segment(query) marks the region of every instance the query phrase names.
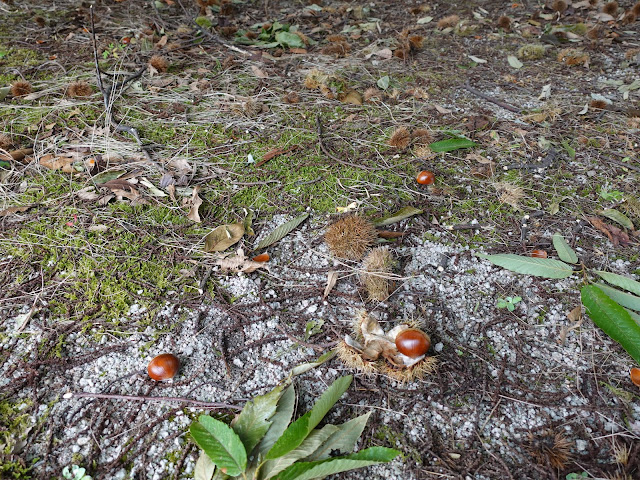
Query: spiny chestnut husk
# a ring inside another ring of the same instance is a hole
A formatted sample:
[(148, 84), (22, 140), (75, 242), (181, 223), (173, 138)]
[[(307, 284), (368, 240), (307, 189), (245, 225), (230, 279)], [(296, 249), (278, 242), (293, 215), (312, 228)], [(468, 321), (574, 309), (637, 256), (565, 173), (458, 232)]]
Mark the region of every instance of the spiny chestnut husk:
[(430, 346), (430, 340), (427, 334), (418, 329), (405, 324), (398, 325), (385, 334), (377, 321), (363, 311), (359, 314), (354, 323), (354, 336), (346, 335), (336, 348), (339, 358), (348, 366), (359, 370), (365, 374), (381, 373), (401, 382), (405, 382), (420, 379), (434, 371), (436, 362), (435, 357), (427, 357), (426, 353)]
[(369, 299), (375, 301), (385, 301), (389, 296), (391, 283), (390, 278), (395, 261), (387, 247), (379, 247), (372, 250), (365, 258), (363, 262), (363, 268), (364, 272), (360, 274), (361, 281), (367, 289)]
[(325, 235), (325, 239), (331, 251), (335, 256), (352, 260), (360, 260), (370, 248), (377, 238), (377, 232), (374, 225), (367, 220), (357, 215), (348, 215), (338, 220), (327, 228)]

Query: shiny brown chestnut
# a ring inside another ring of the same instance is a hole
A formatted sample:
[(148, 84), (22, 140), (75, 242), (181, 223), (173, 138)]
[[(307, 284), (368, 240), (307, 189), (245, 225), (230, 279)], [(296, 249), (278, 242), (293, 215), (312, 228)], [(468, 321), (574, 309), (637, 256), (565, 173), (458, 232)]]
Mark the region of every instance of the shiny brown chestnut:
[(404, 355), (413, 358), (419, 357), (425, 354), (429, 349), (431, 344), (430, 339), (427, 334), (417, 329), (410, 328), (403, 331), (398, 334), (395, 339), (395, 344), (398, 351)]
[(178, 357), (170, 353), (165, 353), (159, 355), (152, 359), (148, 365), (147, 370), (149, 377), (154, 380), (159, 381), (167, 380), (172, 378), (177, 374), (180, 364)]

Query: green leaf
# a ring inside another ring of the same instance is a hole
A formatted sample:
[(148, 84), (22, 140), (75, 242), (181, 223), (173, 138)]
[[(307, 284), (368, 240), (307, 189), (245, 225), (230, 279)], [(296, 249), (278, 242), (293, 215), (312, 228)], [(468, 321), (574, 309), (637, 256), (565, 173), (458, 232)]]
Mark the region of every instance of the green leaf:
[(574, 272), (571, 266), (561, 261), (547, 258), (537, 258), (521, 256), (513, 254), (498, 254), (494, 255), (476, 254), (476, 256), (489, 260), (492, 263), (512, 271), (519, 273), (548, 278), (566, 278)]
[(276, 412), (271, 418), (271, 425), (269, 429), (258, 446), (257, 451), (259, 455), (263, 455), (270, 450), (275, 443), (284, 433), (292, 419), (295, 407), (295, 389), (292, 383), (284, 392), (281, 396), (278, 402)]
[(402, 208), (398, 211), (392, 214), (373, 220), (373, 224), (376, 226), (384, 226), (392, 224), (400, 221), (415, 215), (418, 215), (424, 213), (424, 210), (419, 209), (409, 206), (407, 206)]
[(266, 480), (274, 476), (288, 467), (297, 461), (310, 455), (315, 451), (333, 435), (339, 428), (334, 425), (328, 424), (319, 430), (315, 430), (309, 434), (302, 444), (285, 455), (272, 460), (268, 460), (263, 466), (261, 472), (261, 479)]
[(254, 250), (258, 250), (269, 246), (281, 239), (293, 230), (308, 218), (309, 214), (305, 213), (277, 227), (258, 243), (254, 249)]
[(309, 428), (309, 419), (311, 415), (311, 411), (307, 413), (289, 425), (289, 426), (276, 441), (265, 457), (268, 460), (276, 459), (286, 454), (300, 445), (304, 440), (313, 428), (314, 427)]
[(629, 230), (633, 230), (634, 226), (631, 220), (626, 216), (622, 213), (614, 209), (607, 209), (603, 210), (599, 210), (597, 213), (607, 218), (616, 222)]
[(283, 389), (283, 385), (279, 385), (267, 394), (255, 397), (254, 399), (246, 403), (239, 415), (235, 418), (231, 425), (233, 429), (239, 436), (245, 447), (246, 452), (251, 453), (254, 448), (260, 441), (269, 429), (271, 424), (269, 420), (276, 412), (278, 401), (281, 395)]
[(640, 311), (640, 297), (618, 290), (607, 285), (603, 283), (596, 283), (597, 286), (610, 298), (622, 306), (633, 310)]
[(523, 64), (516, 56), (510, 55), (507, 58), (508, 62), (511, 67), (515, 69), (519, 69), (523, 67)]
[(321, 355), (318, 359), (313, 362), (304, 363), (293, 368), (291, 372), (291, 376), (297, 376), (302, 374), (322, 364), (336, 356), (336, 350), (331, 350)]
[(385, 90), (389, 87), (390, 83), (390, 78), (387, 74), (377, 80), (377, 85), (380, 89)]
[(452, 138), (432, 143), (429, 145), (430, 149), (434, 152), (447, 152), (456, 150), (460, 149), (473, 147), (477, 145), (476, 143), (468, 139), (464, 138)]
[(11, 87), (0, 87), (0, 101), (4, 100), (4, 98), (8, 95), (11, 90)]
[(316, 478), (322, 478), (326, 476), (354, 469), (391, 461), (401, 453), (397, 450), (384, 447), (370, 447), (354, 454), (341, 457), (332, 458), (315, 462), (298, 462), (288, 468), (278, 476), (278, 480), (310, 480)]
[(636, 323), (638, 326), (639, 328), (640, 326), (640, 314), (637, 314), (637, 313), (630, 310), (627, 310), (631, 317)]
[(118, 170), (107, 170), (99, 173), (92, 177), (93, 182), (97, 185), (99, 185), (118, 178), (128, 172), (125, 170), (120, 169)]
[(604, 271), (595, 271), (595, 273), (609, 283), (636, 294), (636, 295), (640, 295), (640, 282), (634, 280), (628, 277)]
[(239, 436), (226, 424), (207, 415), (200, 415), (199, 421), (191, 424), (190, 429), (191, 435), (198, 446), (203, 449), (210, 458), (222, 472), (230, 476), (237, 476), (245, 470), (247, 463), (247, 457), (245, 448)]
[(562, 145), (565, 150), (569, 156), (572, 160), (576, 158), (576, 153), (575, 149), (570, 146), (568, 141), (563, 139), (562, 144)]
[(280, 438), (276, 442), (266, 456), (266, 459), (274, 459), (286, 454), (300, 445), (309, 434), (319, 423), (326, 414), (348, 388), (352, 381), (353, 376), (349, 375), (335, 380), (316, 402), (311, 410), (290, 425)]
[(209, 456), (203, 451), (199, 457), (195, 465), (194, 470), (194, 480), (211, 480), (215, 471), (216, 466), (211, 460)]
[(286, 47), (292, 48), (304, 48), (304, 43), (300, 36), (296, 35), (295, 33), (291, 33), (286, 31), (281, 31), (275, 34), (275, 40), (282, 45)]
[(310, 430), (316, 427), (328, 412), (349, 387), (353, 379), (352, 375), (345, 376), (335, 380), (316, 402), (310, 412), (311, 416), (309, 422)]
[(578, 258), (575, 252), (569, 245), (564, 238), (560, 233), (555, 233), (552, 238), (553, 244), (561, 260), (570, 263), (575, 264), (578, 262)]
[(243, 236), (245, 231), (243, 223), (235, 223), (233, 224), (221, 225), (210, 232), (205, 238), (204, 252), (222, 252), (239, 241)]
[(626, 310), (609, 297), (600, 289), (594, 285), (587, 285), (581, 289), (581, 294), (582, 302), (585, 306), (588, 314), (597, 326), (601, 328), (607, 335), (622, 346), (637, 363), (640, 363), (640, 327)]
[(330, 436), (320, 447), (304, 460), (311, 461), (323, 460), (329, 457), (331, 452), (337, 450), (343, 454), (352, 452), (356, 443), (363, 431), (372, 412), (371, 411), (336, 427), (337, 431)]

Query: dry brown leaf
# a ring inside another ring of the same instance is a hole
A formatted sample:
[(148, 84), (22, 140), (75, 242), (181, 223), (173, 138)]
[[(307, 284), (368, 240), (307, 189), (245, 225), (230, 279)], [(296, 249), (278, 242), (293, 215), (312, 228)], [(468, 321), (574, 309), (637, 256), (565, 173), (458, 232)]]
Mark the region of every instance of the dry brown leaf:
[(201, 220), (198, 209), (203, 202), (199, 195), (200, 190), (200, 186), (196, 186), (193, 190), (192, 196), (190, 200), (191, 206), (188, 216), (189, 219), (197, 223), (201, 223)]
[(580, 320), (582, 316), (582, 308), (581, 306), (577, 306), (568, 313), (567, 316), (568, 319), (573, 322), (576, 322)]
[(101, 195), (96, 192), (94, 186), (88, 186), (76, 192), (76, 194), (80, 199), (88, 201), (92, 201), (98, 199)]
[(71, 165), (76, 159), (72, 157), (59, 157), (52, 154), (47, 154), (39, 158), (39, 163), (43, 166), (52, 170), (62, 170), (68, 174), (71, 170)]
[(28, 211), (27, 210), (33, 206), (31, 205), (27, 205), (25, 206), (15, 206), (9, 207), (1, 211), (0, 212), (0, 216), (8, 216), (16, 213)]
[(338, 272), (332, 270), (328, 272), (327, 277), (327, 282), (323, 295), (323, 299), (326, 299), (329, 294), (335, 285), (337, 281), (338, 277)]
[(362, 105), (363, 101), (363, 98), (361, 94), (355, 90), (351, 89), (343, 95), (339, 95), (339, 100), (343, 103), (357, 105)]
[(205, 243), (204, 252), (220, 252), (225, 250), (236, 243), (241, 239), (245, 232), (244, 223), (235, 223), (233, 224), (221, 225), (209, 233), (205, 238)]
[(260, 268), (268, 269), (266, 262), (257, 262), (252, 260), (245, 256), (243, 250), (239, 249), (236, 255), (219, 259), (215, 263), (220, 266), (222, 270), (238, 272), (250, 273)]
[(268, 78), (268, 74), (256, 66), (252, 64), (251, 69), (252, 71), (257, 78), (264, 78), (262, 79)]
[(597, 217), (587, 217), (587, 220), (597, 229), (606, 235), (611, 242), (616, 246), (620, 245), (627, 246), (631, 243), (631, 241), (627, 233), (623, 231), (619, 228), (613, 225), (604, 222)]
[(452, 110), (447, 109), (439, 105), (435, 104), (433, 106), (439, 113), (444, 114), (448, 114), (452, 113)]
[(31, 155), (33, 152), (33, 148), (23, 148), (25, 149), (20, 149), (8, 152), (8, 154), (0, 154), (0, 160), (4, 160), (9, 161), (13, 160), (18, 161), (23, 160), (27, 155)]
[(298, 148), (298, 145), (294, 145), (286, 149), (280, 148), (276, 148), (271, 150), (263, 155), (262, 160), (256, 164), (256, 167), (259, 167), (273, 158), (279, 155), (285, 154), (290, 152)]
[(388, 239), (392, 239), (401, 237), (405, 235), (405, 233), (404, 232), (384, 231), (378, 231), (378, 236), (381, 238)]

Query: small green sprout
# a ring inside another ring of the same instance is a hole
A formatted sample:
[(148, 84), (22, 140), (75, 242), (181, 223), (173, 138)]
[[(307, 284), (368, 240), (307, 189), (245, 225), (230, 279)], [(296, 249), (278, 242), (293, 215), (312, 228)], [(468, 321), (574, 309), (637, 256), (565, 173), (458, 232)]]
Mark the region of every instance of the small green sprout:
[(519, 296), (514, 296), (516, 297), (511, 297), (501, 298), (497, 300), (497, 305), (496, 303), (497, 308), (506, 308), (511, 312), (513, 312), (515, 308), (515, 305), (521, 301), (523, 299)]
[(92, 477), (88, 475), (85, 475), (86, 469), (77, 465), (72, 465), (70, 470), (68, 466), (63, 468), (62, 474), (65, 479), (74, 480), (92, 480)]

